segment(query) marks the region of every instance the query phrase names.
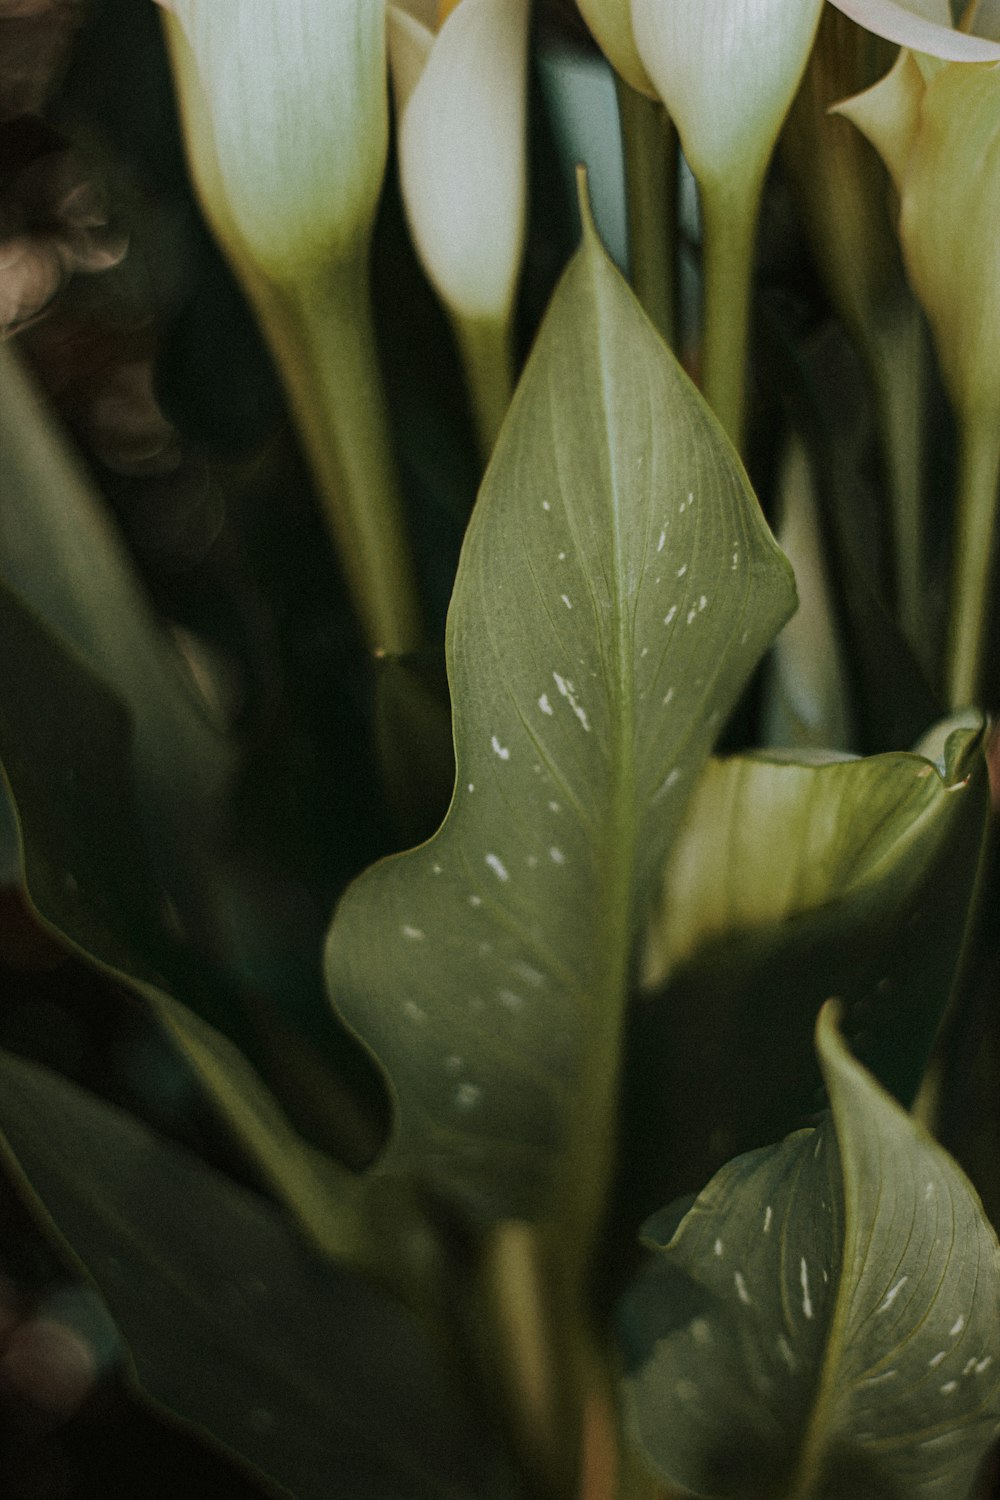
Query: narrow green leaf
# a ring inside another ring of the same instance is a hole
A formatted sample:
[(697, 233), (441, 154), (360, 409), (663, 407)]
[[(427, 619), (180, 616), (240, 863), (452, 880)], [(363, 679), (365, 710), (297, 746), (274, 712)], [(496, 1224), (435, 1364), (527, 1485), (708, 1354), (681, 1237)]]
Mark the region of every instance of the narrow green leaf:
[(346, 1271), (332, 1269), (309, 1254), (278, 1210), (123, 1113), (40, 1067), (0, 1053), (0, 1148), (43, 1220), (69, 1245), (100, 1290), (129, 1345), (138, 1384), (147, 1396), (203, 1429), (300, 1500), (473, 1500), (510, 1500), (519, 1492), (506, 1459), (476, 1410), (462, 1396), (421, 1326), (404, 1308)]
[(989, 810), (981, 726), (957, 727), (953, 721), (940, 726), (941, 753), (889, 755), (798, 764), (759, 754), (709, 762), (689, 807), (687, 820), (666, 868), (661, 898), (648, 934), (641, 996), (632, 1017), (627, 1173), (636, 1222), (656, 1204), (701, 1187), (724, 1161), (810, 1122), (823, 1094), (811, 1044), (815, 1016), (830, 994), (844, 1001), (846, 1034), (861, 1059), (906, 1106), (913, 1102), (953, 985)]
[(965, 1500), (1000, 1425), (1000, 1248), (973, 1189), (954, 1162), (849, 1054), (837, 1030), (834, 1006), (826, 1006), (817, 1024), (817, 1046), (833, 1112), (819, 1127), (733, 1161), (714, 1178), (664, 1245), (653, 1220), (647, 1228), (654, 1261), (625, 1303), (623, 1320), (629, 1367), (624, 1394), (634, 1432), (657, 1473), (699, 1496), (761, 1496), (777, 1500)]
[[(0, 580), (79, 653), (128, 708), (136, 726), (136, 771), (143, 814), (165, 861), (169, 853), (190, 878), (190, 841), (214, 825), (233, 766), (233, 746), (211, 720), (195, 686), (153, 615), (135, 572), (101, 502), (94, 496), (10, 344), (0, 348)], [(0, 653), (6, 658), (14, 644), (0, 636)]]
[[(483, 484), (461, 559), (446, 635), (458, 772), (452, 805), (439, 833), (420, 848), (377, 865), (350, 888), (333, 922), (326, 954), (333, 1004), (385, 1065), (398, 1103), (397, 1129), (384, 1164), (432, 1178), (485, 1217), (561, 1215), (590, 1222), (606, 1183), (623, 1011), (634, 939), (659, 869), (714, 735), (761, 653), (794, 605), (791, 573), (771, 538), (739, 462), (703, 402), (666, 349), (589, 229), (553, 300)], [(576, 1203), (552, 1203), (557, 1177)]]

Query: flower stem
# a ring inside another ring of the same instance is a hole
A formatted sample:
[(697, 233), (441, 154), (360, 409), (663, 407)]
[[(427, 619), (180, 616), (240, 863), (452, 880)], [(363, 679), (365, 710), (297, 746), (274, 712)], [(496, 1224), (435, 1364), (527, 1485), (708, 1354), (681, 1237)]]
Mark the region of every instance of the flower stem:
[(703, 301), (702, 380), (704, 394), (737, 450), (741, 447), (744, 419), (747, 357), (755, 234), (764, 173), (756, 170), (745, 179), (700, 182), (703, 252)]
[(619, 77), (615, 77), (626, 176), (629, 260), (632, 284), (648, 316), (668, 343), (675, 346), (677, 335), (677, 198), (679, 161), (676, 132), (662, 105), (635, 91)]
[(891, 507), (896, 594), (901, 627), (919, 662), (928, 670), (932, 653), (924, 581), (925, 543), (921, 481), (925, 349), (922, 323), (913, 304), (905, 303), (881, 326), (873, 326), (863, 344), (873, 383)]
[(1000, 481), (1000, 430), (991, 411), (966, 413), (962, 429), (948, 665), (948, 701), (954, 710), (974, 703), (981, 685), (982, 661), (987, 632), (990, 585), (996, 540), (997, 494)]
[(465, 374), (483, 467), (488, 463), (513, 394), (514, 384), (514, 367), (510, 319), (465, 318), (455, 315), (453, 324)]
[(406, 536), (387, 413), (375, 347), (365, 248), (347, 261), (303, 278), (293, 290), (246, 280), (286, 388), (290, 403), (317, 485), (327, 525), (370, 648), (397, 656), (420, 644), (419, 607), (412, 562)]

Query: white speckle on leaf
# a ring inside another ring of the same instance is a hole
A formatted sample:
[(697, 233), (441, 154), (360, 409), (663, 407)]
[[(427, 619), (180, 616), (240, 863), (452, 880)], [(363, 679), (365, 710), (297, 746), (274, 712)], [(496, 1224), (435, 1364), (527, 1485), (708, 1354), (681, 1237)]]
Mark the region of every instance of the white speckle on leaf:
[(426, 1012), (415, 1002), (411, 998), (404, 1002), (403, 1009), (404, 1013), (409, 1020), (416, 1024), (422, 1024), (426, 1022)]
[(667, 691), (662, 700), (662, 706), (668, 706), (673, 699), (674, 695), (674, 688), (671, 686)]
[(876, 1375), (870, 1376), (863, 1382), (867, 1385), (874, 1385), (896, 1377), (898, 1372), (896, 1368), (892, 1368)]
[(686, 621), (688, 625), (692, 624), (698, 613), (697, 608), (693, 607), (687, 612)]
[(524, 1002), (523, 997), (515, 992), (508, 989), (501, 989), (497, 991), (497, 996), (501, 1004), (507, 1009), (511, 1011), (519, 1011), (523, 1006)]
[(993, 1356), (987, 1355), (976, 1363), (975, 1368), (975, 1373), (979, 1375), (985, 1372), (993, 1362)]
[(568, 596), (564, 593), (560, 595), (561, 600), (568, 610), (572, 610), (572, 604)]
[(482, 904), (482, 897), (474, 893), (469, 895), (468, 899), (468, 903), (471, 907), (476, 908), (480, 907)]
[(949, 1332), (951, 1337), (956, 1337), (963, 1331), (965, 1324), (965, 1316), (960, 1314), (952, 1326)]
[(957, 1380), (949, 1380), (940, 1387), (941, 1394), (951, 1394), (958, 1388), (958, 1384)]
[(423, 940), (425, 936), (424, 932), (420, 929), (405, 923), (401, 928), (401, 933), (404, 938), (415, 941)]
[(773, 1218), (773, 1210), (771, 1205), (766, 1205), (763, 1227), (763, 1234), (769, 1233)]
[(512, 971), (534, 988), (543, 988), (546, 982), (545, 975), (535, 967), (520, 959), (512, 965)]
[(657, 554), (663, 551), (666, 539), (666, 530), (662, 529), (659, 536), (657, 547)]
[(732, 555), (732, 561), (731, 566), (732, 570), (736, 570), (738, 566), (738, 552), (734, 551)]
[(485, 857), (485, 863), (493, 872), (501, 882), (508, 882), (510, 878), (508, 871), (498, 856), (494, 853), (488, 853)]
[(669, 626), (677, 615), (677, 606), (673, 605), (670, 609), (665, 617), (663, 622), (665, 626)]
[(549, 512), (551, 508), (550, 502), (546, 501), (542, 501), (542, 508), (544, 512)]
[(431, 865), (432, 872), (436, 877), (443, 873), (442, 867), (438, 862)]
[(463, 1065), (463, 1060), (458, 1054), (451, 1054), (445, 1060), (445, 1067), (448, 1072), (453, 1073), (459, 1072)]
[(699, 606), (698, 604), (699, 611), (705, 611), (709, 601), (706, 595), (702, 594), (699, 599)]
[(928, 1364), (930, 1368), (936, 1368), (946, 1357), (947, 1350), (941, 1350), (929, 1359)]
[(724, 1247), (721, 1238), (716, 1238), (714, 1245), (714, 1252), (715, 1256), (721, 1258), (724, 1252)]
[(538, 862), (538, 856), (531, 854), (526, 857), (525, 862), (528, 868), (533, 869), (537, 868)]
[(962, 1371), (963, 1376), (968, 1376), (976, 1369), (977, 1365), (976, 1357), (973, 1357), (968, 1360)]
[(566, 560), (567, 555), (565, 551), (560, 551), (557, 555), (557, 559), (561, 562)]
[(590, 724), (587, 712), (577, 700), (575, 687), (572, 681), (564, 678), (557, 672), (553, 672), (553, 677), (560, 695), (566, 699), (572, 711), (579, 721), (586, 732), (590, 732)]
[(933, 1197), (937, 1187), (933, 1181), (928, 1181), (925, 1187), (924, 1194), (925, 1201)]
[(509, 747), (503, 746), (498, 737), (494, 734), (491, 738), (491, 746), (494, 752), (501, 760), (506, 761), (510, 759), (510, 752)]
[(809, 1320), (813, 1319), (813, 1306), (810, 1295), (807, 1263), (805, 1258), (800, 1258), (800, 1282), (802, 1290), (802, 1308), (805, 1318)]
[(566, 863), (566, 857), (562, 850), (554, 846), (549, 849), (549, 856), (552, 862), (562, 866)]
[(683, 578), (686, 574), (688, 570), (688, 565), (686, 562), (678, 569), (676, 575), (678, 579)]
[(644, 658), (648, 655), (649, 649), (648, 647), (644, 646), (640, 653), (640, 658)]
[(474, 784), (470, 781), (467, 785), (467, 790), (470, 795), (474, 792), (475, 788)]
[(695, 499), (693, 491), (689, 490), (687, 497), (687, 503), (693, 505)]
[(712, 1335), (710, 1326), (704, 1318), (694, 1318), (690, 1325), (690, 1332), (695, 1343), (701, 1347), (709, 1345), (712, 1341)]
[(787, 1338), (783, 1335), (779, 1335), (777, 1339), (777, 1348), (781, 1357), (790, 1370), (795, 1371), (797, 1364), (795, 1356)]
[(743, 1276), (739, 1270), (734, 1272), (734, 1282), (740, 1302), (746, 1305), (751, 1305), (751, 1299)]
[(745, 630), (741, 633), (740, 640), (740, 644), (743, 645), (747, 644), (749, 637), (749, 630)]
[(479, 1102), (482, 1090), (476, 1085), (465, 1081), (457, 1087), (454, 1094), (454, 1102), (460, 1109), (467, 1110), (472, 1108)]
[(886, 1294), (883, 1300), (876, 1309), (876, 1313), (880, 1314), (889, 1310), (892, 1306), (900, 1291), (909, 1279), (908, 1275), (904, 1275), (892, 1286)]
[(547, 804), (548, 808), (552, 813), (557, 814), (561, 811), (561, 806), (556, 800), (549, 800)]
[(547, 694), (542, 694), (538, 700), (538, 706), (544, 715), (552, 716), (554, 711)]

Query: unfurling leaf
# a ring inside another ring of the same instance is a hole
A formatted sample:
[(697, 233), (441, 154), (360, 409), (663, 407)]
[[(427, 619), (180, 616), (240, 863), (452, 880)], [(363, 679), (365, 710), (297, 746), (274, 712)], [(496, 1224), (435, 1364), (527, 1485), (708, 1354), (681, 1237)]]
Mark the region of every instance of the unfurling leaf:
[(439, 833), (424, 846), (373, 867), (347, 892), (332, 927), (326, 954), (333, 1004), (383, 1063), (396, 1094), (398, 1123), (383, 1166), (428, 1177), (484, 1217), (590, 1221), (605, 1190), (623, 1014), (635, 939), (688, 796), (723, 717), (794, 602), (791, 574), (768, 531), (741, 467), (714, 420), (589, 231), (554, 298), (487, 474), (463, 550), (448, 625), (447, 652), (458, 772), (451, 808)]
[(835, 1006), (826, 1006), (817, 1025), (817, 1046), (833, 1112), (820, 1126), (729, 1163), (708, 1185), (665, 1244), (654, 1219), (646, 1228), (655, 1259), (625, 1303), (623, 1318), (630, 1367), (624, 1387), (631, 1423), (647, 1458), (662, 1477), (704, 1497), (760, 1494), (783, 1500), (965, 1500), (998, 1427), (1000, 1415), (1000, 1248), (974, 1191), (952, 1159), (886, 1094), (848, 1052), (836, 1027)]
[(636, 1221), (659, 1203), (701, 1186), (725, 1161), (812, 1121), (823, 1095), (811, 1043), (816, 1014), (831, 993), (843, 1000), (845, 1034), (861, 1059), (903, 1104), (912, 1105), (953, 986), (989, 811), (981, 726), (946, 721), (918, 752), (800, 762), (757, 753), (708, 763), (665, 871), (662, 895), (647, 935), (642, 993), (633, 1014), (628, 1132), (637, 1144), (626, 1160)]

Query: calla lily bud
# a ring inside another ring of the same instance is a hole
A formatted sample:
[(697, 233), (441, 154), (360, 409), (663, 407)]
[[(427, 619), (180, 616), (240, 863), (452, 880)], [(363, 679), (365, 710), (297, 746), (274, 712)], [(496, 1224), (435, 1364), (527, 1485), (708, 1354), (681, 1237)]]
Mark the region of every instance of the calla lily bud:
[(280, 284), (335, 258), (346, 258), (370, 234), (383, 178), (388, 138), (383, 0), (159, 0), (170, 13), (169, 29), (192, 167), (208, 217), (235, 257)]
[(631, 0), (635, 38), (641, 60), (678, 129), (685, 156), (699, 182), (722, 181), (737, 173), (763, 172), (804, 70), (820, 15), (823, 0), (665, 0)]
[(839, 108), (864, 132), (884, 157), (900, 196), (900, 237), (909, 278), (930, 319), (946, 379), (958, 409), (1000, 411), (1000, 369), (995, 354), (1000, 345), (1000, 143), (1000, 69), (948, 63), (926, 81), (912, 54), (903, 53), (887, 79)]
[(953, 27), (949, 0), (831, 0), (836, 7), (864, 28), (906, 48), (948, 61), (983, 62), (1000, 60), (1000, 43), (993, 37), (968, 33)]
[(526, 116), (528, 0), (465, 0), (438, 8), (426, 0), (408, 0), (388, 6), (389, 54), (398, 114), (398, 145), (402, 193), (412, 236), (426, 273), (449, 311), (461, 319), (501, 321), (509, 317), (523, 253), (526, 192)]
[(621, 78), (638, 92), (656, 98), (656, 90), (640, 58), (634, 35), (630, 0), (578, 0), (578, 7), (594, 38), (609, 61)]

